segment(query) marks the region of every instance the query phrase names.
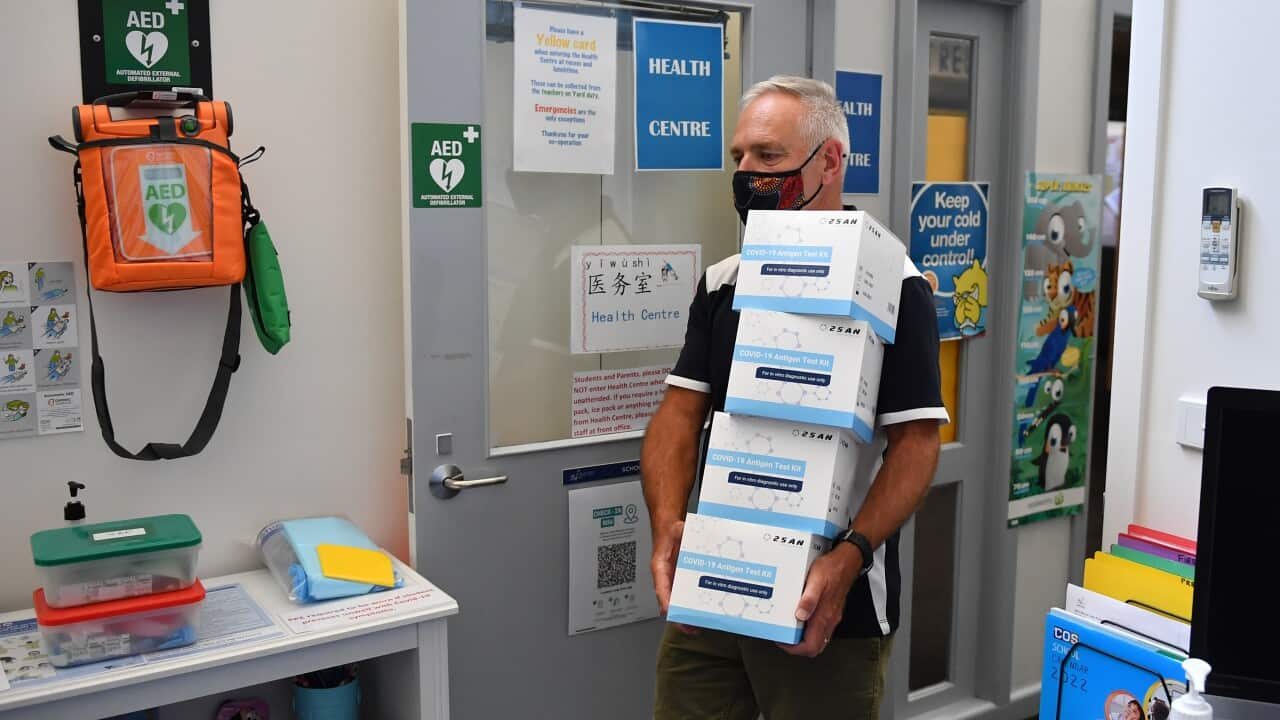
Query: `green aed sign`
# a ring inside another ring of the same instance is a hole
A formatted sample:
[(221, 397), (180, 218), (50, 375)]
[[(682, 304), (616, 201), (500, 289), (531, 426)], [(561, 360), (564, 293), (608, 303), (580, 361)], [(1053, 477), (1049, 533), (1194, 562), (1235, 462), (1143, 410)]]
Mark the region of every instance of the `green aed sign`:
[(411, 127), (411, 136), (413, 208), (475, 208), (482, 206), (482, 162), (480, 125), (461, 123), (414, 123)]
[(102, 0), (102, 36), (106, 84), (111, 85), (192, 86), (191, 57), (191, 42), (187, 4), (182, 0)]

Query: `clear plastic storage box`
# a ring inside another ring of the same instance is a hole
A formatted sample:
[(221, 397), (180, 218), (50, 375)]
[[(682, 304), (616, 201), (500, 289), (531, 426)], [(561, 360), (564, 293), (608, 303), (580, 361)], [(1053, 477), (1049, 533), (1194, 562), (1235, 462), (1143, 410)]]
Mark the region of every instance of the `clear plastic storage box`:
[(198, 637), (201, 605), (205, 597), (205, 588), (197, 581), (186, 589), (71, 608), (53, 608), (47, 602), (43, 589), (35, 591), (33, 599), (39, 628), (44, 646), (52, 664), (58, 668), (191, 645)]
[(65, 608), (186, 589), (196, 581), (197, 558), (202, 539), (201, 534), (188, 515), (165, 515), (130, 520), (75, 526), (38, 532), (30, 536), (33, 560), (43, 577), (42, 589), (45, 600), (50, 608)]

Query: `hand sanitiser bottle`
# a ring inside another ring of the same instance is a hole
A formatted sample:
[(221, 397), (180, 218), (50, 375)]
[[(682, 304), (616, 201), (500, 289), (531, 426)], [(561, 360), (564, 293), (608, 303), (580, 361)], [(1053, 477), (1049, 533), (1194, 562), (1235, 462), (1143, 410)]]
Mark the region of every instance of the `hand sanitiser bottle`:
[(1213, 716), (1213, 709), (1200, 694), (1204, 689), (1206, 680), (1211, 668), (1207, 662), (1194, 658), (1189, 658), (1181, 664), (1186, 673), (1188, 684), (1188, 693), (1173, 701), (1169, 720), (1211, 720)]

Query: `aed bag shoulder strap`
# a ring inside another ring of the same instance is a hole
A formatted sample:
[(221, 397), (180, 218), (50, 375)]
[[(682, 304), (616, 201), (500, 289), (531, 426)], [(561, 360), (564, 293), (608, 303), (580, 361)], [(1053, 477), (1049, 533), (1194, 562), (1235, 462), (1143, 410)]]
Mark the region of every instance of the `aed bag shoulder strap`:
[[(230, 304), (218, 368), (202, 414), (187, 441), (183, 444), (151, 442), (137, 453), (130, 452), (116, 441), (105, 389), (105, 364), (100, 354), (92, 298), (92, 287), (85, 288), (90, 311), (92, 367), (91, 376), (95, 408), (104, 441), (115, 454), (126, 459), (149, 461), (187, 457), (200, 453), (210, 440), (220, 420), (232, 375), (240, 366), (239, 348), (241, 331), (241, 287), (238, 283), (230, 286)], [(73, 173), (86, 267), (88, 262), (86, 214), (81, 166), (77, 158)], [(60, 144), (50, 137), (50, 143), (57, 149), (65, 151), (73, 145), (59, 137)]]

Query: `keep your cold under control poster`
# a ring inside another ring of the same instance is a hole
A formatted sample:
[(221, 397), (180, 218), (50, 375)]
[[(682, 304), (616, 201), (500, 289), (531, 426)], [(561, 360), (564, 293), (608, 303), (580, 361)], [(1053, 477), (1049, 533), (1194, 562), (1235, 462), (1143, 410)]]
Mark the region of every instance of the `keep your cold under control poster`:
[(1092, 378), (1094, 369), (1099, 265), (1099, 223), (1102, 199), (1101, 176), (1031, 173), (1027, 173), (1023, 232), (1022, 279), (1018, 317), (1014, 399), (1013, 448), (1008, 520), (1009, 527), (1054, 517), (1079, 513), (1085, 500), (1092, 403)]
[(82, 431), (81, 366), (85, 358), (79, 347), (75, 278), (72, 262), (0, 262), (0, 440)]

